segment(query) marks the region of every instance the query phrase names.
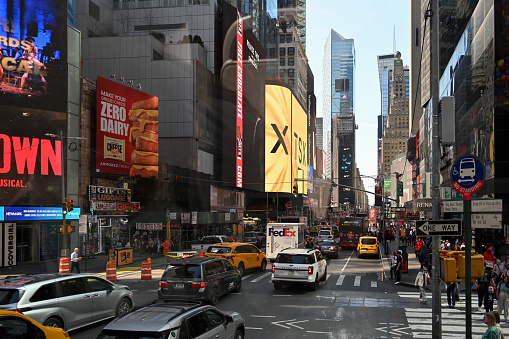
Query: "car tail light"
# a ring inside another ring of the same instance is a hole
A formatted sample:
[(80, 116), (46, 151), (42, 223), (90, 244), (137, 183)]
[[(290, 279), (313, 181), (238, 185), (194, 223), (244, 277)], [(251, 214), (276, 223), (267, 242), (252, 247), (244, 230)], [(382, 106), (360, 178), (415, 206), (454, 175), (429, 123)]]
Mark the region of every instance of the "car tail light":
[(321, 248), (318, 246), (316, 246), (315, 249), (319, 250)]
[(328, 236), (329, 240), (330, 239), (334, 238), (332, 236)]
[(309, 266), (308, 269), (308, 274), (311, 275), (313, 274), (313, 266)]
[(272, 265), (272, 273), (276, 272), (275, 271), (275, 265)]
[(159, 283), (159, 287), (166, 288), (168, 288), (168, 282), (163, 280), (160, 280)]
[(253, 239), (256, 241), (257, 241), (261, 240), (258, 238)]
[(208, 283), (205, 281), (195, 281), (193, 282), (192, 283), (191, 288), (204, 288), (206, 287)]
[(334, 251), (338, 250), (337, 249), (335, 246), (331, 249)]

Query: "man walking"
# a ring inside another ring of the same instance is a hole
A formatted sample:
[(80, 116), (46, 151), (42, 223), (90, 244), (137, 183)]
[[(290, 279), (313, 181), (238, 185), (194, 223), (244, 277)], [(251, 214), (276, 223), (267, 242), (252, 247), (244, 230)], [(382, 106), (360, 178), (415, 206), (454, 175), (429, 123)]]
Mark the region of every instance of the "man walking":
[(422, 267), (420, 272), (417, 275), (414, 285), (419, 287), (420, 291), (420, 296), (419, 300), (422, 302), (426, 303), (426, 294), (425, 289), (428, 284), (428, 281), (430, 277), (428, 273), (428, 269), (426, 267)]
[(397, 253), (396, 276), (396, 280), (395, 284), (400, 284), (401, 282), (401, 276), (402, 262), (403, 262), (401, 254), (402, 253), (401, 250), (398, 250)]
[(71, 255), (71, 266), (70, 273), (72, 273), (74, 268), (76, 267), (77, 273), (80, 273), (79, 261), (82, 259), (78, 254), (79, 250), (78, 248), (75, 248), (73, 253)]

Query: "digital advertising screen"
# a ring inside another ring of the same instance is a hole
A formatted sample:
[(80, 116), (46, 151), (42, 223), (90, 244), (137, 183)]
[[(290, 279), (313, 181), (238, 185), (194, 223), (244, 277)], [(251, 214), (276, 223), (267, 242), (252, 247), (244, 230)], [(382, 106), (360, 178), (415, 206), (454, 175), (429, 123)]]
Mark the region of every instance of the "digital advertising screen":
[(299, 189), (299, 193), (307, 193), (307, 183), (308, 173), (307, 169), (308, 163), (308, 151), (307, 114), (296, 98), (296, 97), (292, 95), (292, 127), (291, 131), (292, 145), (292, 181), (298, 178), (297, 182)]
[(0, 32), (0, 77), (3, 81), (0, 84), (0, 105), (26, 107), (52, 111), (67, 112), (67, 81), (68, 77), (67, 64), (67, 1), (59, 0), (10, 0), (8, 1), (0, 1), (0, 17), (2, 21)]
[(1, 117), (0, 122), (0, 193), (0, 205), (49, 206), (60, 206), (62, 197), (62, 146), (60, 138), (46, 135), (50, 134), (58, 136), (63, 135), (67, 125), (67, 113), (62, 113), (7, 106), (0, 106)]
[(153, 178), (158, 178), (158, 170), (159, 156), (158, 149), (159, 145), (158, 134), (158, 97), (145, 93), (113, 81), (98, 76), (97, 81), (97, 109), (96, 172)]

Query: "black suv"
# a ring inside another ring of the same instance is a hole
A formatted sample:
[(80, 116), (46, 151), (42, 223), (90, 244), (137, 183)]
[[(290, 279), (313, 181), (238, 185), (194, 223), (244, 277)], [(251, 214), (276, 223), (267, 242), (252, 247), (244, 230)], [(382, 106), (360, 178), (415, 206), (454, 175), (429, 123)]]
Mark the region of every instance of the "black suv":
[(205, 301), (213, 305), (217, 303), (219, 297), (231, 291), (238, 292), (241, 290), (242, 282), (241, 276), (237, 268), (225, 259), (220, 258), (200, 257), (195, 257), (176, 261), (166, 268), (159, 282), (158, 299), (165, 299), (194, 300)]

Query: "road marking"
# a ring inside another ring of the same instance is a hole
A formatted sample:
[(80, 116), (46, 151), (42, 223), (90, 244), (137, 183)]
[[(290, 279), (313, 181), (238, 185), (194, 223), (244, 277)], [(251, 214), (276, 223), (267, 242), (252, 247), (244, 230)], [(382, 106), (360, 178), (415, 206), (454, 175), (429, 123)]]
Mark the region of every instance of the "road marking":
[(346, 267), (349, 262), (349, 261), (354, 253), (354, 252), (353, 250), (349, 257), (342, 269), (341, 272), (342, 273)]
[[(271, 323), (274, 325), (276, 325), (287, 329), (291, 329), (288, 326), (291, 326), (302, 330), (305, 328), (296, 325), (294, 324), (300, 323), (307, 322), (310, 320), (306, 320), (296, 321), (296, 319), (293, 319), (289, 320), (285, 320), (274, 322)], [(286, 322), (284, 325), (280, 323), (285, 322)], [(289, 325), (287, 326), (285, 325)]]
[(254, 330), (263, 330), (263, 328), (249, 327), (245, 327), (245, 329)]
[(360, 286), (361, 278), (361, 276), (356, 276), (354, 282), (354, 286), (358, 286), (356, 287)]
[(340, 275), (336, 283), (336, 285), (342, 285), (345, 278), (345, 275)]
[(257, 282), (272, 274), (272, 272), (268, 272), (253, 280), (250, 281), (252, 282)]
[(319, 321), (341, 321), (342, 319), (337, 318), (329, 319), (325, 319), (317, 318), (314, 320)]
[(307, 333), (322, 334), (331, 334), (331, 332), (327, 332), (311, 331), (306, 331)]
[(272, 295), (275, 297), (292, 297), (292, 295)]
[(263, 315), (251, 315), (251, 317), (260, 318), (274, 318), (277, 316)]
[(371, 287), (372, 287), (376, 288), (377, 286), (377, 281), (371, 281)]
[(255, 274), (248, 274), (250, 275), (243, 276), (242, 279), (243, 280), (247, 279), (253, 276)]
[(326, 279), (327, 282), (332, 274), (327, 274)]

